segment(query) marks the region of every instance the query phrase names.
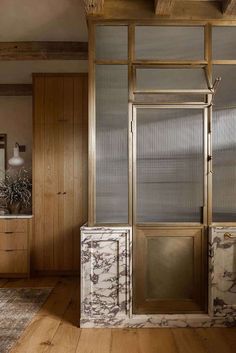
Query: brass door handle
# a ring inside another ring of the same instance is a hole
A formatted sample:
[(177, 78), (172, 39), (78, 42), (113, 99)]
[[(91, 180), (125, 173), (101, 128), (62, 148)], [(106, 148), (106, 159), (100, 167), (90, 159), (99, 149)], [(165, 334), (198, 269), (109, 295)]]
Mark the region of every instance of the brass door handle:
[(227, 231), (224, 235), (224, 238), (227, 239), (236, 239), (236, 234), (234, 235), (228, 232)]

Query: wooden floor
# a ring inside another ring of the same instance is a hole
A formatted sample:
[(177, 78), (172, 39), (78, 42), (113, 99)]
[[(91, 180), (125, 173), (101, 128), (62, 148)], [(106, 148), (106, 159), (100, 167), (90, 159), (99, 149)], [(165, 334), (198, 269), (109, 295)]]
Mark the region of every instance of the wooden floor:
[(44, 287), (53, 286), (54, 288), (49, 298), (40, 311), (26, 329), (24, 333), (10, 353), (231, 353), (236, 352), (236, 328), (224, 329), (217, 328), (213, 329), (100, 329), (79, 329), (79, 286), (78, 279), (66, 278), (38, 278), (27, 280), (0, 280), (0, 287)]

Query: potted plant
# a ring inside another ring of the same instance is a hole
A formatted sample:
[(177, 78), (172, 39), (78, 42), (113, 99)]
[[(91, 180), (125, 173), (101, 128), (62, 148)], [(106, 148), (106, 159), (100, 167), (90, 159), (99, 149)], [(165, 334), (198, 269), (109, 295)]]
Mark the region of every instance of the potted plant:
[(5, 171), (3, 176), (0, 180), (0, 199), (2, 199), (11, 214), (16, 214), (20, 213), (22, 209), (28, 209), (31, 205), (32, 186), (31, 175), (30, 171), (24, 168), (15, 170), (13, 169), (9, 169)]

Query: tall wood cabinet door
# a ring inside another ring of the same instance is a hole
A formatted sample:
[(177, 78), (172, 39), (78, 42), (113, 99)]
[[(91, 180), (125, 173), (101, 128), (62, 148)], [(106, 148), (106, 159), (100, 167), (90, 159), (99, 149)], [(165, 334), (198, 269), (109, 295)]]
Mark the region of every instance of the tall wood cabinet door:
[(63, 111), (63, 92), (61, 89), (62, 86), (60, 80), (50, 77), (45, 79), (37, 78), (35, 83), (35, 87), (41, 82), (41, 90), (35, 88), (35, 98), (34, 103), (35, 108), (34, 139), (34, 197), (35, 195), (34, 204), (35, 219), (34, 236), (34, 266), (38, 271), (45, 270), (55, 270), (54, 251), (54, 244), (56, 235), (58, 232), (58, 216), (59, 218), (58, 203), (59, 181), (58, 177), (60, 169), (58, 153), (58, 146), (60, 146), (60, 132), (58, 120), (61, 120), (61, 111)]
[(44, 156), (45, 158), (44, 147), (45, 140), (44, 131), (44, 115), (45, 103), (44, 99), (45, 93), (45, 79), (41, 77), (34, 80), (34, 147), (33, 170), (33, 197), (34, 231), (32, 251), (33, 258), (32, 263), (34, 269), (43, 269), (44, 265), (43, 257), (44, 249)]
[(34, 156), (34, 210), (35, 216), (34, 257), (34, 267), (37, 271), (44, 270), (66, 271), (79, 270), (80, 264), (80, 251), (79, 247), (80, 227), (87, 219), (87, 100), (87, 76), (68, 75), (57, 77), (37, 77), (34, 82), (35, 93), (34, 98), (34, 139), (35, 143)]
[(64, 271), (68, 271), (73, 269), (73, 250), (74, 246), (73, 227), (74, 221), (73, 217), (74, 201), (73, 194), (74, 196), (74, 152), (73, 148), (74, 144), (74, 126), (73, 122), (74, 118), (74, 99), (73, 95), (74, 87), (74, 81), (73, 77), (63, 77), (63, 115), (61, 121), (58, 122), (59, 135), (58, 156), (58, 166), (59, 164), (58, 180), (60, 193), (59, 197), (58, 212), (59, 213), (58, 220), (58, 231), (55, 235), (54, 242), (55, 266), (57, 270)]

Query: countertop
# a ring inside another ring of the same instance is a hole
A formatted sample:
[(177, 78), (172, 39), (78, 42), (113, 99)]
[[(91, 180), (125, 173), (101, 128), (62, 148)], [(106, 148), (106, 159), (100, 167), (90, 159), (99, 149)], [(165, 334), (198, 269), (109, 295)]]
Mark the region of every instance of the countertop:
[(29, 219), (33, 218), (33, 215), (15, 214), (17, 215), (10, 214), (6, 214), (8, 215), (0, 215), (0, 219)]

